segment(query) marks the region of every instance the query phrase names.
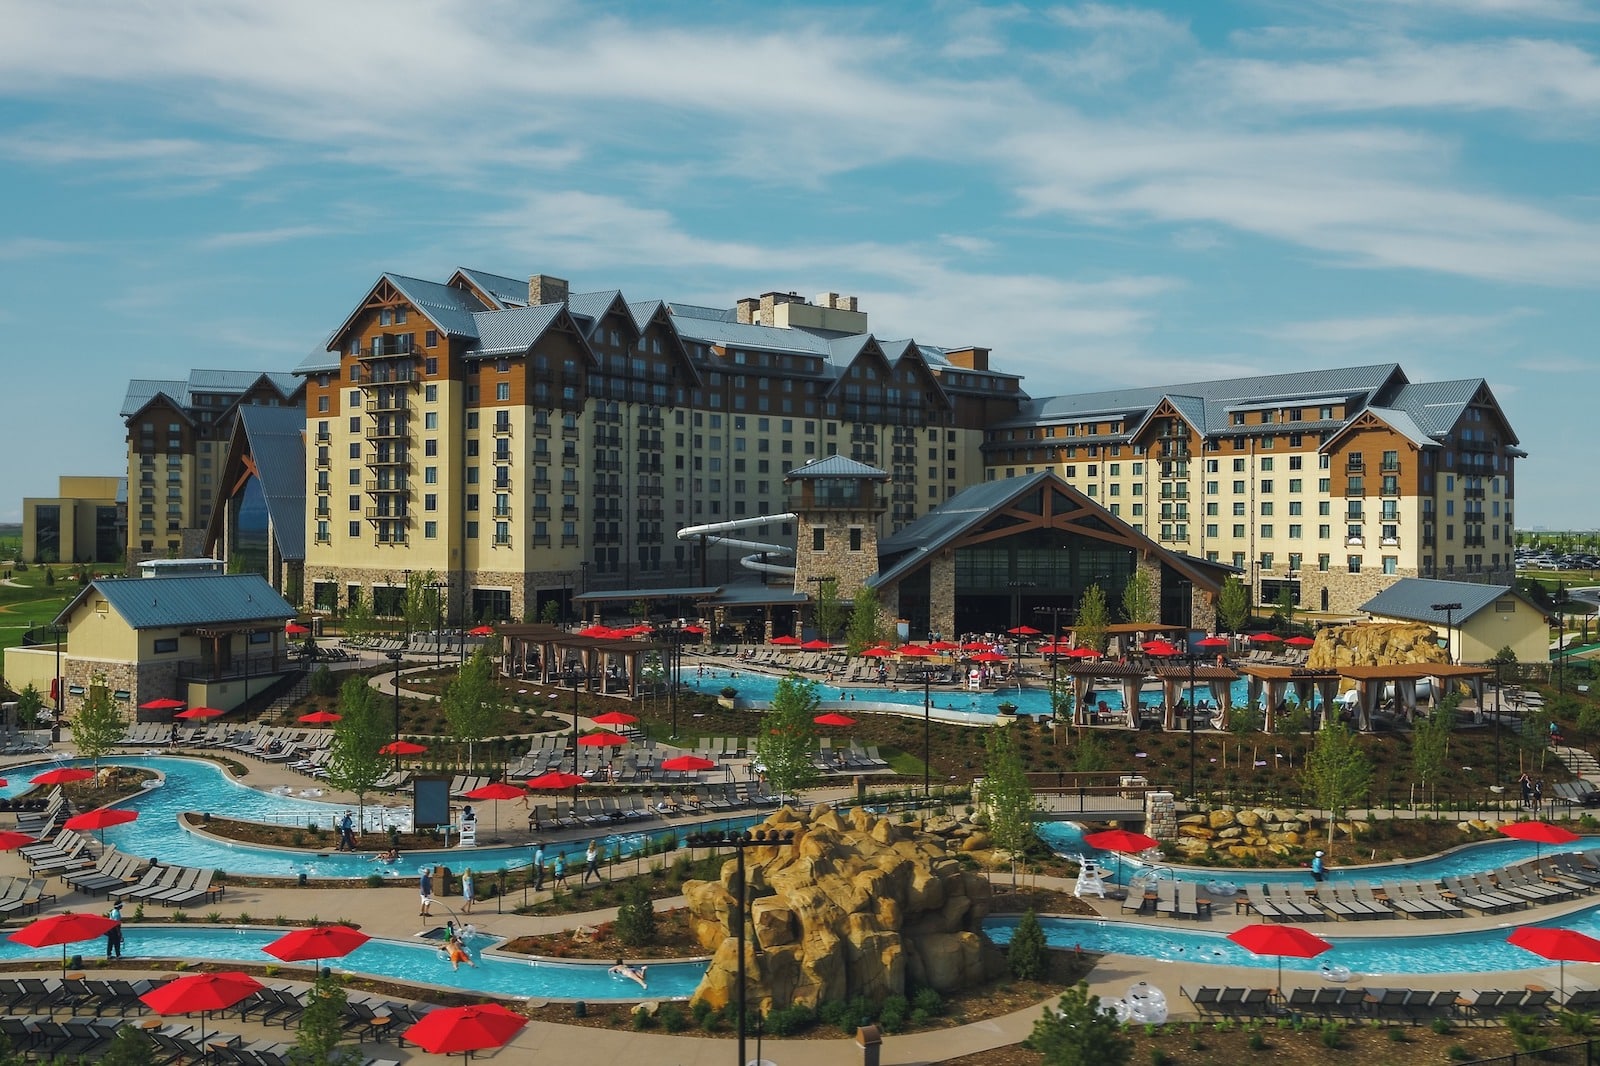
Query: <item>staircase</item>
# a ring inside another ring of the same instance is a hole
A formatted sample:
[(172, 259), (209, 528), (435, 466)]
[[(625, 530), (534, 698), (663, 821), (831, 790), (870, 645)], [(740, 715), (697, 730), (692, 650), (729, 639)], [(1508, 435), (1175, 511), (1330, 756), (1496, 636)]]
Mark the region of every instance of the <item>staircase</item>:
[(260, 717), (275, 718), (288, 711), (294, 703), (308, 694), (310, 686), (310, 672), (303, 669), (298, 673), (280, 683), (288, 685), (260, 712)]
[(1566, 745), (1552, 745), (1551, 750), (1560, 760), (1567, 767), (1581, 779), (1600, 781), (1600, 760), (1586, 750)]

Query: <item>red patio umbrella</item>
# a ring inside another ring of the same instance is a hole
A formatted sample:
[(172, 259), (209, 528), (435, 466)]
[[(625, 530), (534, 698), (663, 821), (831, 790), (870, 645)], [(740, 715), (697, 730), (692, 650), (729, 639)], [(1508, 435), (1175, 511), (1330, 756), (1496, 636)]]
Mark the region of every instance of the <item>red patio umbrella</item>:
[(817, 651), (823, 651), (830, 650), (833, 646), (830, 642), (819, 639), (814, 639), (805, 642), (801, 646), (802, 650)]
[(497, 1004), (486, 1004), (434, 1009), (405, 1031), (404, 1037), (430, 1053), (448, 1055), (460, 1052), (469, 1060), (474, 1051), (503, 1046), (527, 1024), (527, 1018)]
[(891, 657), (894, 653), (887, 648), (878, 646), (873, 646), (863, 650), (859, 653), (859, 657), (879, 658)]
[(1206, 652), (1227, 650), (1230, 643), (1226, 638), (1216, 637), (1207, 637), (1193, 643), (1193, 648)]
[(1227, 938), (1257, 955), (1274, 955), (1278, 958), (1277, 987), (1282, 988), (1282, 957), (1313, 958), (1330, 949), (1332, 944), (1297, 926), (1273, 924), (1254, 924), (1229, 933)]
[(1594, 963), (1600, 961), (1600, 940), (1577, 931), (1554, 927), (1525, 926), (1517, 929), (1507, 938), (1507, 942), (1547, 959), (1557, 960), (1560, 965), (1560, 983), (1561, 997), (1564, 1001), (1564, 962), (1569, 961)]
[(974, 662), (989, 663), (1007, 661), (1008, 656), (998, 652), (992, 651), (985, 651), (972, 654), (969, 658)]
[(1499, 828), (1500, 832), (1512, 838), (1534, 842), (1536, 846), (1536, 870), (1541, 862), (1540, 846), (1544, 844), (1558, 845), (1571, 843), (1581, 839), (1578, 835), (1562, 827), (1536, 820), (1531, 820), (1502, 824)]
[(135, 821), (138, 817), (138, 812), (132, 809), (103, 807), (69, 817), (63, 824), (64, 829), (77, 830), (99, 830), (102, 844), (104, 843), (103, 831), (106, 828)]
[(210, 718), (220, 716), (226, 713), (223, 709), (206, 706), (200, 706), (177, 712), (173, 717), (178, 719), (191, 720)]
[(961, 650), (966, 651), (977, 651), (992, 650), (993, 645), (989, 643), (976, 641), (971, 641), (961, 645)]
[(924, 657), (934, 656), (940, 653), (927, 646), (916, 644), (905, 644), (897, 649), (898, 653), (903, 656)]
[(960, 650), (960, 645), (947, 641), (939, 640), (930, 642), (925, 646), (936, 652), (943, 652)]
[(1272, 643), (1281, 643), (1282, 639), (1275, 634), (1262, 632), (1250, 635), (1249, 641), (1253, 643), (1263, 644)]
[(342, 716), (334, 712), (324, 710), (320, 710), (299, 716), (298, 721), (309, 724), (330, 724), (342, 720)]
[(684, 634), (698, 636), (703, 636), (707, 632), (705, 628), (697, 625), (688, 625), (683, 627), (678, 631)]
[(558, 770), (552, 770), (525, 781), (526, 788), (533, 790), (556, 790), (568, 788), (575, 788), (585, 783), (586, 779), (580, 775)]
[(309, 627), (293, 622), (289, 622), (285, 628), (285, 634), (292, 636), (303, 636), (311, 632)]
[(770, 644), (789, 647), (798, 647), (801, 643), (800, 638), (792, 635), (785, 634), (771, 639)]
[(349, 926), (336, 924), (293, 930), (263, 947), (263, 951), (285, 962), (316, 961), (344, 957), (368, 941), (371, 936)]
[(578, 745), (585, 746), (605, 747), (612, 746), (624, 746), (627, 742), (626, 738), (613, 732), (603, 730), (581, 735), (578, 739)]
[[(480, 801), (500, 801), (526, 798), (526, 790), (505, 782), (494, 782), (462, 794), (465, 798)], [(494, 833), (498, 836), (498, 805), (495, 806)]]
[(9, 935), (11, 941), (31, 947), (62, 946), (62, 974), (66, 974), (67, 960), (66, 945), (94, 939), (103, 936), (118, 923), (101, 915), (69, 912), (65, 912), (37, 919)]
[(1166, 640), (1152, 640), (1141, 644), (1141, 650), (1148, 655), (1158, 657), (1168, 657), (1178, 654), (1178, 650), (1176, 646)]
[(86, 768), (76, 767), (62, 767), (38, 775), (33, 778), (31, 783), (35, 786), (41, 785), (54, 786), (89, 780), (95, 777), (95, 771)]
[(620, 711), (608, 711), (591, 719), (597, 724), (608, 726), (622, 726), (636, 724), (639, 719), (631, 714)]
[(493, 636), (496, 630), (491, 626), (483, 625), (472, 628), (468, 632), (468, 636), (480, 637)]
[(200, 1046), (206, 1045), (205, 1026), (209, 1012), (232, 1007), (262, 989), (261, 983), (246, 973), (235, 971), (215, 973), (199, 973), (180, 977), (142, 995), (139, 999), (156, 1012), (163, 1015), (200, 1013), (202, 1018)]
[(1070, 657), (1080, 659), (1097, 659), (1101, 657), (1101, 653), (1095, 649), (1087, 646), (1080, 646), (1072, 649), (1066, 653)]
[(692, 772), (714, 769), (717, 765), (715, 761), (694, 755), (681, 755), (664, 760), (660, 765), (662, 769), (671, 771)]
[(847, 727), (857, 724), (857, 720), (837, 712), (828, 712), (813, 718), (814, 724), (836, 727)]
[(583, 637), (603, 638), (607, 639), (614, 638), (616, 631), (610, 627), (598, 624), (594, 624), (579, 630), (577, 635)]
[(418, 755), (426, 753), (428, 749), (425, 745), (403, 740), (398, 740), (388, 743), (379, 749), (379, 753), (386, 756)]
[(173, 710), (184, 707), (186, 701), (170, 698), (158, 698), (139, 705), (139, 709), (152, 711), (167, 710)]
[(0, 851), (8, 851), (39, 842), (35, 838), (14, 830), (0, 830)]
[(1085, 844), (1097, 850), (1114, 852), (1118, 855), (1118, 871), (1120, 875), (1120, 856), (1124, 854), (1137, 854), (1159, 846), (1159, 840), (1144, 834), (1122, 829), (1112, 829), (1085, 835), (1083, 839)]
[(1027, 625), (1020, 625), (1007, 630), (1008, 633), (1015, 636), (1033, 636), (1040, 635), (1042, 631)]

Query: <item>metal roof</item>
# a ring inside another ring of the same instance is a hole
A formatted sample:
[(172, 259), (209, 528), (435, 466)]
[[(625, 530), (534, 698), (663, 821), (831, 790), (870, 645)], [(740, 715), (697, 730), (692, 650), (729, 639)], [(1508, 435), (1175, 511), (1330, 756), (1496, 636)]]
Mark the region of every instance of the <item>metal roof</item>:
[(785, 475), (785, 481), (827, 477), (886, 479), (890, 476), (887, 471), (837, 454), (810, 461), (801, 467), (788, 471)]
[(485, 309), (479, 300), (467, 291), (436, 282), (385, 273), (382, 278), (388, 281), (414, 306), (445, 333), (454, 336), (474, 337), (478, 336), (472, 315)]
[(306, 487), (305, 413), (298, 408), (264, 407), (251, 405), (240, 408), (241, 423), (261, 486), (281, 555), (286, 560), (296, 561), (305, 559)]
[(472, 349), (470, 354), (480, 356), (525, 351), (533, 346), (565, 309), (563, 303), (548, 304), (477, 313), (473, 315), (474, 333), (479, 339), (479, 344)]
[(620, 290), (615, 289), (597, 292), (576, 294), (569, 297), (567, 304), (570, 313), (577, 317), (590, 319), (589, 328), (584, 331), (586, 337), (592, 337), (600, 322), (619, 302), (632, 321), (636, 330), (642, 331), (641, 322), (633, 314), (632, 309), (623, 298)]
[(527, 305), (529, 287), (527, 281), (467, 268), (459, 268), (458, 273), (472, 282), (475, 286), (498, 302), (501, 309)]
[(286, 400), (300, 389), (300, 383), (292, 373), (268, 372), (254, 370), (192, 369), (185, 380), (133, 379), (129, 382), (119, 414), (125, 419), (135, 415), (157, 397), (162, 396), (187, 413), (196, 409), (196, 393), (231, 394), (237, 398), (265, 379)]
[[(1361, 605), (1359, 610), (1369, 614), (1439, 625), (1462, 622), (1504, 596), (1516, 594), (1510, 586), (1418, 578), (1402, 578)], [(1449, 612), (1433, 610), (1433, 604), (1460, 603), (1460, 609)]]
[(1048, 471), (1039, 471), (1022, 477), (980, 482), (959, 492), (934, 509), (879, 542), (879, 559), (888, 566), (867, 580), (867, 584), (874, 587), (893, 582), (955, 539), (982, 522), (1004, 503), (1050, 480), (1061, 480)]
[(254, 622), (282, 624), (296, 615), (295, 609), (258, 574), (207, 574), (166, 577), (97, 579), (77, 595), (55, 620), (65, 623), (88, 596), (97, 591), (127, 624), (136, 629), (167, 628), (226, 623)]

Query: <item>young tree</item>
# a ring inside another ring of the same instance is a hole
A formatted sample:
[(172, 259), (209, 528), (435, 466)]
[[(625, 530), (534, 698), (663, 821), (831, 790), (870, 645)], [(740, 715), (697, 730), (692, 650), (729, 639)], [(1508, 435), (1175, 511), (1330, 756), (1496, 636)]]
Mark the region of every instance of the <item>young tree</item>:
[(1438, 706), (1431, 715), (1417, 720), (1413, 726), (1411, 739), (1413, 772), (1424, 793), (1436, 793), (1438, 780), (1444, 774), (1449, 745), (1455, 722), (1454, 706), (1459, 703), (1459, 696), (1453, 694)]
[(91, 682), (86, 701), (73, 718), (71, 728), (73, 741), (80, 755), (92, 759), (97, 769), (101, 757), (117, 745), (126, 732), (126, 724), (122, 714), (115, 704), (104, 676), (96, 676)]
[(456, 678), (446, 685), (442, 700), (446, 720), (454, 737), (469, 743), (469, 764), (473, 757), (473, 745), (484, 738), (500, 720), (503, 710), (503, 699), (495, 677), (495, 665), (486, 646), (478, 646), (460, 670)]
[(642, 880), (636, 878), (629, 881), (624, 889), (625, 900), (618, 908), (614, 929), (622, 943), (629, 947), (641, 947), (655, 943), (657, 935), (657, 918), (649, 892)]
[(1217, 613), (1218, 622), (1229, 634), (1239, 632), (1246, 624), (1249, 614), (1249, 598), (1247, 588), (1237, 575), (1230, 575), (1225, 578), (1219, 594)]
[(1090, 994), (1086, 983), (1080, 983), (1063, 994), (1055, 1011), (1046, 1010), (1023, 1045), (1042, 1054), (1044, 1066), (1126, 1066), (1132, 1057), (1133, 1043), (1114, 1016), (1103, 1009), (1098, 996)]
[(1012, 860), (1013, 885), (1016, 881), (1017, 861), (1034, 841), (1034, 817), (1038, 809), (1038, 804), (1027, 778), (1024, 766), (1013, 739), (1014, 727), (993, 726), (989, 730), (985, 741), (986, 755), (982, 794), (988, 812), (990, 835), (996, 847), (1010, 853)]
[(298, 1024), (296, 1042), (287, 1055), (293, 1066), (355, 1066), (363, 1060), (357, 1049), (340, 1046), (345, 1038), (346, 993), (333, 977), (318, 975), (310, 992), (308, 1003)]
[(1106, 646), (1106, 634), (1110, 619), (1106, 594), (1100, 584), (1091, 584), (1084, 591), (1081, 597), (1074, 627), (1078, 645), (1103, 653)]
[(1007, 960), (1012, 976), (1020, 980), (1040, 980), (1047, 976), (1049, 967), (1048, 943), (1033, 908), (1029, 908), (1019, 920), (1008, 945)]
[(1291, 591), (1287, 585), (1281, 588), (1275, 603), (1272, 622), (1274, 630), (1278, 632), (1286, 632), (1292, 627), (1296, 613), (1296, 609)]
[(1153, 623), (1159, 620), (1160, 610), (1159, 595), (1149, 571), (1141, 567), (1136, 567), (1124, 588), (1122, 600), (1122, 612), (1128, 623)]
[(407, 634), (432, 629), (439, 615), (439, 603), (438, 590), (432, 586), (438, 581), (436, 571), (429, 570), (425, 572), (413, 572), (408, 575), (403, 608), (404, 622)]
[(366, 636), (376, 631), (376, 619), (368, 599), (360, 588), (356, 588), (353, 599), (345, 610), (343, 626), (346, 635), (357, 637)]
[(1073, 762), (1074, 770), (1081, 773), (1090, 773), (1106, 771), (1110, 765), (1105, 743), (1096, 732), (1091, 730), (1081, 731), (1075, 747)]
[(345, 682), (340, 691), (340, 721), (336, 723), (327, 768), (329, 782), (338, 789), (352, 793), (357, 797), (359, 822), (364, 824), (364, 798), (391, 769), (392, 764), (379, 750), (391, 740), (391, 723), (387, 722), (377, 694), (362, 677), (352, 677)]
[(551, 599), (545, 601), (540, 610), (540, 621), (549, 625), (555, 625), (559, 623), (561, 618), (561, 605), (559, 601)]
[(97, 1062), (103, 1066), (154, 1066), (156, 1061), (154, 1044), (148, 1033), (136, 1026), (118, 1025), (111, 1042), (104, 1050), (95, 1056)]
[(814, 610), (815, 623), (823, 639), (830, 641), (843, 630), (848, 620), (848, 613), (838, 597), (837, 582), (832, 578), (819, 583)]
[(761, 733), (757, 738), (756, 759), (764, 768), (769, 782), (780, 795), (798, 791), (808, 786), (815, 775), (812, 763), (816, 727), (814, 721), (820, 700), (815, 683), (792, 674), (779, 681), (768, 709), (761, 722)]
[(44, 705), (43, 696), (31, 682), (18, 695), (17, 701), (18, 728), (28, 729), (35, 728)]
[(1371, 761), (1362, 750), (1355, 735), (1341, 723), (1328, 720), (1319, 732), (1305, 763), (1304, 776), (1320, 807), (1328, 811), (1328, 850), (1333, 850), (1335, 824), (1346, 815), (1349, 808), (1365, 796), (1370, 786), (1373, 773)]
[(879, 606), (876, 591), (864, 586), (856, 592), (848, 624), (847, 637), (848, 653), (855, 656), (879, 639)]

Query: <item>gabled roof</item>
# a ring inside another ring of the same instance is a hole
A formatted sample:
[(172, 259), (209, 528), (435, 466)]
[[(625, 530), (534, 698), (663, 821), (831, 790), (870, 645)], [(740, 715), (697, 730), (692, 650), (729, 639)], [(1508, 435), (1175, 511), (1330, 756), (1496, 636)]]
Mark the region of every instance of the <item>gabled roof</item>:
[(499, 309), (524, 306), (528, 303), (529, 286), (527, 281), (466, 268), (458, 268), (457, 274), (465, 279), (485, 295), (494, 301)]
[(219, 575), (205, 574), (167, 577), (97, 579), (79, 593), (56, 618), (57, 623), (65, 623), (88, 598), (97, 591), (129, 626), (135, 629), (165, 628), (246, 622), (275, 623), (280, 625), (295, 615), (295, 609), (258, 574)]
[[(829, 339), (809, 332), (734, 321), (732, 310), (723, 318), (720, 311), (668, 302), (674, 316), (674, 324), (680, 335), (686, 339), (710, 345), (816, 356), (826, 359), (832, 350)], [(713, 312), (720, 317), (703, 317), (695, 312)]]
[(138, 414), (157, 398), (163, 398), (180, 409), (186, 408), (185, 398), (187, 391), (187, 383), (183, 381), (144, 379), (133, 379), (129, 381), (119, 413), (120, 418), (127, 419)]
[(570, 296), (567, 302), (570, 313), (586, 327), (582, 330), (586, 338), (592, 338), (606, 315), (617, 309), (630, 319), (636, 334), (643, 331), (641, 321), (634, 316), (631, 308), (623, 298), (620, 290), (613, 289), (599, 292), (577, 294)]
[[(1510, 586), (1418, 578), (1402, 578), (1361, 605), (1358, 609), (1368, 614), (1439, 625), (1458, 624), (1504, 597), (1512, 595), (1534, 606)], [(1461, 608), (1449, 612), (1433, 609), (1433, 604), (1459, 603)]]
[(473, 316), (476, 337), (480, 341), (469, 354), (483, 356), (525, 351), (537, 342), (566, 311), (564, 304), (553, 303), (491, 312), (481, 312)]
[(798, 468), (791, 470), (785, 474), (785, 481), (830, 477), (851, 478), (886, 479), (890, 476), (886, 471), (838, 454), (835, 454), (811, 461)]
[[(305, 413), (297, 408), (247, 406), (240, 409), (240, 431), (244, 434), (263, 493), (280, 553), (285, 560), (296, 561), (305, 559), (306, 484)], [(214, 515), (225, 514), (226, 508), (214, 507)]]

